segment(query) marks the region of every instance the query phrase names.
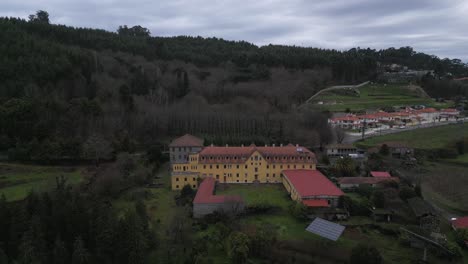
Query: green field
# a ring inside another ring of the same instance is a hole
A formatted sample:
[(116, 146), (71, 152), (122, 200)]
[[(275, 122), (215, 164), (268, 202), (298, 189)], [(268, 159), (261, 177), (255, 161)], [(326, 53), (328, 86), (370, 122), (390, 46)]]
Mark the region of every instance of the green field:
[[(319, 96), (312, 101), (313, 106), (322, 110), (328, 110), (334, 112), (342, 112), (349, 108), (352, 112), (373, 109), (378, 109), (384, 107), (416, 105), (420, 104), (439, 108), (443, 108), (449, 105), (445, 103), (435, 103), (432, 99), (422, 96), (416, 88), (405, 85), (395, 85), (369, 84), (359, 88), (360, 96), (346, 95), (339, 91), (333, 91), (327, 92)], [(321, 105), (317, 104), (319, 102), (324, 102)]]
[(357, 146), (365, 148), (376, 146), (384, 142), (394, 141), (403, 142), (412, 147), (420, 149), (430, 149), (443, 148), (452, 143), (456, 140), (464, 137), (468, 137), (468, 122), (463, 124), (447, 125), (438, 127), (417, 129), (394, 134), (390, 134), (386, 135), (373, 137), (356, 143)]
[(8, 201), (13, 201), (20, 200), (26, 197), (31, 190), (40, 191), (46, 190), (56, 185), (56, 177), (64, 176), (66, 179), (68, 184), (76, 184), (82, 181), (83, 178), (82, 167), (61, 167), (41, 166), (17, 164), (0, 163), (0, 195), (4, 195)]

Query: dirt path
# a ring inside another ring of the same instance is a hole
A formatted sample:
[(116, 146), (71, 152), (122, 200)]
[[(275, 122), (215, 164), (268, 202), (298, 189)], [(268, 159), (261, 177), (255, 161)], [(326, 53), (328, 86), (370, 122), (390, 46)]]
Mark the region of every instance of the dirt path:
[(352, 88), (352, 89), (361, 87), (369, 83), (371, 81), (367, 81), (357, 85), (341, 85), (328, 87), (319, 91), (308, 99), (302, 104), (298, 107), (301, 107), (307, 104), (315, 98), (325, 92), (331, 91), (333, 90), (348, 89)]

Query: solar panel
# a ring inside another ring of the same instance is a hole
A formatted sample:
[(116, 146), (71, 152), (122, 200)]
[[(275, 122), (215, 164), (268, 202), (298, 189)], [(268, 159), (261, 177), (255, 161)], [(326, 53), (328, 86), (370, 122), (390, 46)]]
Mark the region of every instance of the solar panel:
[(306, 229), (308, 231), (315, 234), (328, 239), (335, 241), (337, 241), (343, 232), (345, 228), (344, 226), (316, 217), (314, 220)]

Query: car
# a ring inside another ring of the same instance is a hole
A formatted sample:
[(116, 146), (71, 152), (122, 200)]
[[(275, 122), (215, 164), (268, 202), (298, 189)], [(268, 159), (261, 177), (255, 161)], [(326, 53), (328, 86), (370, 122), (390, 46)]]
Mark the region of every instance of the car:
[(402, 125), (397, 128), (401, 129), (405, 129), (407, 127), (403, 125)]

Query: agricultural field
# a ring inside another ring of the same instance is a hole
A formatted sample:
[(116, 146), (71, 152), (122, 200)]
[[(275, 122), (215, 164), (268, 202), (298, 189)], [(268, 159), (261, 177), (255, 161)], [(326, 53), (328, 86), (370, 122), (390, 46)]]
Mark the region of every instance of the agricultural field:
[[(398, 85), (369, 84), (359, 88), (359, 95), (351, 92), (344, 92), (341, 90), (330, 91), (323, 94), (314, 99), (311, 103), (314, 107), (323, 110), (328, 110), (334, 112), (343, 112), (348, 109), (353, 112), (362, 111), (373, 109), (379, 109), (385, 107), (416, 105), (424, 105), (439, 108), (444, 108), (451, 105), (448, 103), (435, 103), (432, 99), (427, 97), (423, 91), (418, 86)], [(324, 104), (317, 104), (321, 102)]]
[(67, 183), (72, 185), (80, 183), (84, 177), (84, 167), (58, 167), (46, 166), (26, 165), (20, 164), (0, 163), (0, 195), (4, 195), (8, 201), (16, 201), (25, 198), (30, 191), (45, 191), (55, 186), (56, 182), (56, 177), (64, 176), (67, 181)]
[(381, 136), (372, 137), (356, 143), (357, 146), (365, 148), (376, 146), (384, 142), (395, 141), (403, 142), (414, 148), (421, 149), (432, 149), (443, 148), (452, 143), (456, 140), (464, 137), (468, 137), (468, 122), (463, 124), (458, 124), (450, 125), (428, 128), (424, 128), (401, 132), (401, 133), (390, 134)]

